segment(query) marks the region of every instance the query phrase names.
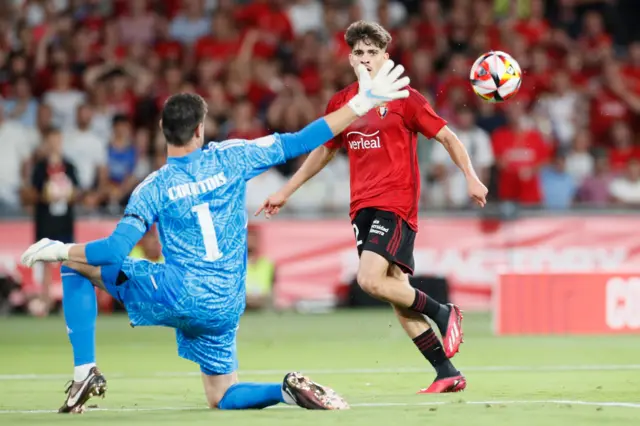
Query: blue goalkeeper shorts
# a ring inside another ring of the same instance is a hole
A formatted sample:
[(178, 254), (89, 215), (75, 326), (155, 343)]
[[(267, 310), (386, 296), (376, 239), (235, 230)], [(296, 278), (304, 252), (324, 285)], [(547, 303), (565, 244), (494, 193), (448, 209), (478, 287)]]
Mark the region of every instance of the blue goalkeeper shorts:
[(203, 294), (203, 290), (197, 284), (201, 279), (177, 266), (155, 263), (145, 260), (126, 258), (121, 266), (102, 266), (102, 279), (109, 294), (122, 303), (127, 311), (132, 326), (163, 326), (175, 328), (179, 356), (197, 363), (205, 374), (214, 375), (233, 373), (238, 367), (236, 348), (236, 336), (241, 313), (227, 310), (228, 303), (212, 303), (208, 294)]

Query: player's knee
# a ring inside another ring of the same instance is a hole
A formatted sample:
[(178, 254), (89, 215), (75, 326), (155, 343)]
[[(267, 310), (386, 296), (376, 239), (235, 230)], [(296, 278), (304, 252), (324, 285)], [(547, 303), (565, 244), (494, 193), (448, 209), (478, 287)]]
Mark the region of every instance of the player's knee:
[(220, 404), (227, 390), (228, 389), (221, 389), (217, 387), (213, 388), (210, 387), (205, 390), (208, 408), (213, 409), (220, 409)]
[(207, 404), (210, 409), (217, 409), (219, 408), (219, 404), (222, 399), (222, 397), (215, 397), (207, 395)]
[(223, 399), (229, 390), (237, 381), (237, 376), (235, 373), (229, 374), (218, 374), (214, 371), (210, 371), (206, 368), (201, 367), (205, 393), (208, 407), (212, 409), (224, 409)]
[(360, 262), (357, 275), (357, 282), (364, 291), (373, 297), (386, 301), (385, 292), (388, 290), (385, 285), (386, 277), (389, 267), (389, 261), (379, 254), (368, 250), (364, 250), (361, 256)]
[(380, 276), (377, 274), (372, 273), (368, 271), (360, 270), (357, 275), (357, 281), (362, 290), (369, 294), (371, 296), (377, 298), (383, 298), (383, 283)]

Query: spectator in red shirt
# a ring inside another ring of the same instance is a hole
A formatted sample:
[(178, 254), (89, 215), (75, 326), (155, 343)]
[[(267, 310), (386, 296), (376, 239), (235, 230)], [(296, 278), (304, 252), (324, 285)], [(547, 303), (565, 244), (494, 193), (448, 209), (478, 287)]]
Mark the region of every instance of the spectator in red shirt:
[(530, 16), (526, 19), (519, 20), (515, 26), (515, 30), (519, 33), (524, 36), (530, 46), (534, 46), (548, 41), (550, 33), (548, 24), (544, 17), (545, 12), (544, 3), (542, 0), (531, 0), (530, 9)]
[(233, 110), (232, 119), (228, 130), (226, 139), (245, 139), (249, 140), (258, 138), (265, 135), (266, 131), (260, 120), (256, 118), (253, 106), (248, 100), (241, 100), (236, 103)]
[(611, 36), (606, 33), (602, 15), (595, 11), (589, 11), (584, 15), (583, 22), (583, 34), (579, 39), (579, 46), (584, 56), (586, 65), (590, 68), (592, 72), (597, 72), (599, 66), (607, 59), (611, 57), (612, 40)]
[(116, 113), (125, 115), (129, 117), (133, 117), (135, 113), (136, 101), (136, 97), (131, 87), (131, 82), (132, 78), (126, 73), (121, 71), (117, 71), (108, 79), (109, 93), (109, 105)]
[(583, 60), (582, 56), (579, 51), (569, 51), (565, 57), (564, 62), (564, 67), (570, 75), (572, 83), (575, 87), (581, 91), (585, 91), (589, 82), (589, 76), (585, 73), (583, 65)]
[(184, 81), (184, 78), (182, 70), (177, 64), (173, 64), (165, 69), (162, 79), (157, 89), (157, 94), (156, 103), (159, 111), (167, 98), (174, 94), (178, 93)]
[(178, 41), (171, 38), (170, 32), (170, 28), (168, 20), (164, 18), (159, 18), (155, 20), (156, 27), (155, 52), (164, 60), (173, 61), (177, 61), (181, 59), (183, 54), (183, 45)]
[(211, 19), (211, 34), (200, 38), (195, 45), (195, 57), (198, 62), (204, 58), (210, 58), (219, 61), (226, 61), (231, 59), (237, 54), (240, 47), (240, 38), (231, 16), (223, 12), (216, 12)]
[(284, 80), (285, 87), (271, 103), (267, 111), (267, 123), (270, 128), (282, 133), (287, 132), (295, 132), (304, 127), (305, 123), (312, 121), (316, 116), (313, 106), (305, 95), (302, 83), (294, 77), (288, 75)]
[(391, 49), (389, 57), (397, 63), (401, 63), (407, 69), (412, 69), (413, 64), (414, 54), (420, 47), (415, 29), (408, 25), (397, 30), (397, 38), (394, 38), (394, 45)]
[(208, 106), (208, 116), (210, 117), (219, 125), (227, 120), (231, 106), (230, 101), (226, 94), (224, 85), (219, 81), (210, 81), (205, 90), (203, 96), (207, 102)]
[(455, 3), (453, 8), (449, 13), (449, 22), (446, 28), (446, 32), (448, 40), (447, 50), (459, 53), (464, 54), (468, 46), (472, 28), (470, 17), (466, 5), (459, 3)]
[(598, 88), (594, 89), (587, 93), (591, 96), (590, 107), (590, 119), (591, 131), (595, 138), (596, 144), (601, 143), (605, 140), (611, 128), (615, 122), (620, 121), (630, 122), (631, 116), (631, 112), (627, 101), (628, 93), (626, 93), (628, 89), (623, 82), (619, 64), (608, 60), (604, 67), (603, 79), (603, 84)]
[(440, 4), (437, 0), (424, 0), (421, 5), (420, 10), (420, 18), (416, 29), (418, 36), (419, 45), (430, 51), (435, 55), (439, 55), (447, 49), (447, 43), (445, 21)]
[(305, 92), (310, 95), (317, 94), (321, 88), (322, 84), (321, 75), (321, 70), (319, 66), (320, 57), (318, 53), (322, 48), (322, 42), (317, 34), (310, 32), (299, 38), (296, 44), (293, 63), (291, 68), (296, 69), (300, 80), (304, 87)]
[(469, 104), (475, 101), (476, 97), (469, 82), (469, 70), (471, 65), (465, 55), (458, 53), (452, 55), (446, 67), (446, 73), (440, 84), (436, 103), (439, 108), (450, 99), (449, 92), (458, 90), (462, 91), (461, 95), (465, 102)]
[(546, 92), (550, 91), (553, 78), (553, 71), (546, 50), (542, 48), (535, 48), (531, 53), (531, 70), (526, 73), (522, 83), (531, 93), (533, 98), (536, 98)]
[(623, 121), (617, 121), (611, 128), (611, 142), (612, 148), (609, 156), (611, 169), (614, 171), (618, 171), (624, 169), (630, 160), (635, 159), (640, 160), (640, 147), (634, 144), (634, 136), (629, 125)]
[(628, 61), (623, 67), (622, 71), (625, 77), (628, 79), (631, 84), (637, 88), (640, 86), (640, 41), (635, 41), (629, 45), (628, 52)]
[[(472, 4), (473, 9), (472, 11), (473, 21), (475, 25), (475, 29), (469, 40), (471, 44), (472, 48), (478, 49), (472, 56), (477, 57), (490, 50), (506, 50), (502, 48), (503, 42), (501, 35), (501, 29), (496, 21), (496, 17), (492, 8), (488, 7), (486, 2), (482, 1), (477, 1)], [(480, 45), (484, 45), (484, 49), (480, 49)]]
[(411, 77), (412, 86), (421, 92), (427, 92), (432, 93), (436, 90), (438, 77), (436, 74), (434, 69), (433, 58), (427, 50), (419, 50), (414, 52), (413, 53), (413, 59), (411, 68), (409, 70), (409, 74)]
[(236, 19), (247, 28), (255, 28), (260, 30), (260, 40), (255, 46), (254, 55), (266, 58), (273, 56), (281, 45), (291, 42), (294, 40), (293, 29), (285, 8), (285, 2), (282, 0), (256, 0), (245, 6), (236, 13)]
[(491, 138), (499, 174), (498, 195), (501, 200), (516, 202), (527, 205), (538, 205), (541, 200), (541, 194), (539, 176), (539, 168), (546, 163), (549, 153), (549, 149), (541, 134), (535, 129), (523, 128), (522, 116), (526, 113), (521, 103), (513, 102), (505, 112), (507, 117), (508, 125), (496, 130)]

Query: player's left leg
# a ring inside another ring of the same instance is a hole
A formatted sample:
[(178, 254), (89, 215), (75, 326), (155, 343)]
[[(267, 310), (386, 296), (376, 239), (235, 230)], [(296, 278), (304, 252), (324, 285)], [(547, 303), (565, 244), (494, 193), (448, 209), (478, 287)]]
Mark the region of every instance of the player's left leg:
[(103, 396), (106, 391), (106, 380), (95, 364), (95, 326), (97, 314), (97, 304), (94, 286), (104, 290), (124, 304), (133, 323), (140, 325), (161, 325), (172, 326), (171, 320), (176, 320), (172, 310), (153, 299), (156, 293), (154, 275), (163, 272), (163, 266), (146, 261), (126, 258), (122, 265), (112, 265), (100, 267), (69, 261), (64, 262), (61, 270), (63, 283), (63, 307), (68, 330), (73, 349), (76, 366), (72, 383), (67, 389), (67, 399), (58, 412), (71, 413), (80, 413), (84, 411), (86, 402), (93, 396)]
[(282, 383), (264, 383), (238, 382), (236, 373), (220, 375), (214, 374), (207, 374), (203, 372), (202, 377), (206, 396), (209, 407), (224, 410), (262, 409), (282, 403), (290, 405), (297, 405), (304, 409), (333, 410), (348, 409), (349, 407), (345, 400), (335, 393), (332, 389), (314, 382), (310, 379), (296, 372), (288, 373)]
[(84, 409), (86, 403), (92, 396), (104, 396), (106, 389), (106, 380), (96, 365), (95, 332), (97, 313), (97, 304), (94, 285), (104, 288), (100, 273), (100, 268), (74, 262), (64, 262), (61, 268), (61, 274), (63, 289), (63, 310), (68, 336), (72, 346), (74, 362), (74, 375), (73, 380), (66, 390), (67, 398), (59, 410), (60, 413), (81, 413)]
[(331, 410), (348, 408), (348, 404), (331, 389), (314, 382), (298, 373), (290, 373), (285, 376), (283, 382), (269, 383), (239, 382), (237, 376), (237, 363), (235, 338), (237, 326), (214, 334), (193, 336), (186, 331), (178, 330), (177, 335), (180, 356), (198, 363), (200, 365), (205, 393), (209, 407), (224, 410), (261, 409), (282, 403), (299, 406), (308, 409)]
[[(430, 363), (436, 371), (437, 376), (433, 383), (427, 388), (420, 391), (419, 393), (434, 393), (455, 392), (463, 390), (466, 386), (466, 379), (453, 365), (451, 361), (444, 352), (442, 344), (426, 319), (424, 315), (407, 309), (392, 305), (397, 318), (403, 328), (421, 353)], [(388, 270), (388, 275), (400, 280), (406, 280), (408, 285), (408, 276), (396, 265), (391, 265)]]

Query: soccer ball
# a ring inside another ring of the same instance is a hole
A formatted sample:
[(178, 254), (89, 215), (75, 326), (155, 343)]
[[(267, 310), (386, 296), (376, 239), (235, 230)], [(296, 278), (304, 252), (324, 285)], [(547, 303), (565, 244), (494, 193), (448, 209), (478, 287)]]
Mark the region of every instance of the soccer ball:
[(491, 51), (480, 56), (473, 65), (470, 72), (470, 81), (475, 93), (484, 100), (491, 102), (503, 102), (513, 97), (518, 91), (520, 87), (522, 74), (520, 66), (513, 57), (506, 53), (499, 51)]

